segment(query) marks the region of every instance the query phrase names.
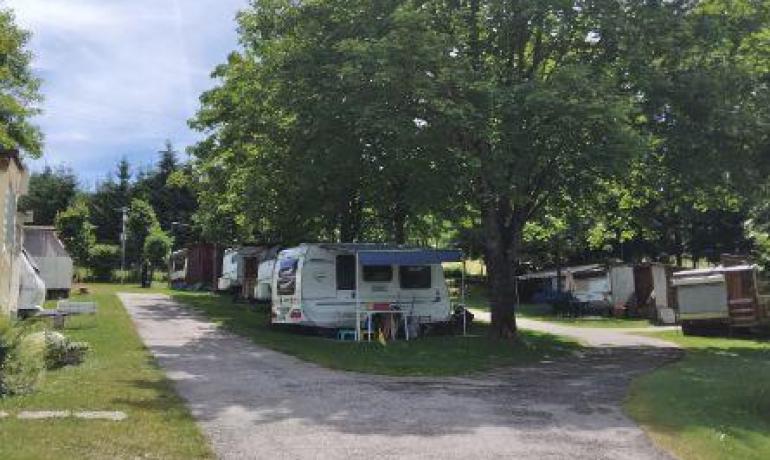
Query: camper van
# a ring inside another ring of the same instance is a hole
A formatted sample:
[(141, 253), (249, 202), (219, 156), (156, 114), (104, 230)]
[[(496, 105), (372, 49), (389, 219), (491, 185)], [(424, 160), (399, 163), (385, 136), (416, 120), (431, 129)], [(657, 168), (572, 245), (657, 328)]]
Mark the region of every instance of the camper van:
[(393, 246), (358, 244), (303, 244), (280, 252), (273, 264), (269, 291), (264, 285), (266, 280), (261, 279), (257, 288), (263, 296), (269, 292), (271, 299), (273, 324), (289, 324), (328, 328), (353, 328), (360, 325), (360, 320), (376, 310), (394, 312), (419, 324), (447, 322), (451, 314), (450, 298), (441, 263), (460, 260), (460, 251), (407, 248)]

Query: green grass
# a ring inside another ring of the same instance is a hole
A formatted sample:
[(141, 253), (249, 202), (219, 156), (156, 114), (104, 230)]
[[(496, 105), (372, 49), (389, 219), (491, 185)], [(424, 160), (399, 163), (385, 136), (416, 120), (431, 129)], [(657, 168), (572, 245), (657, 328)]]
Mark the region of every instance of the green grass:
[(451, 336), (424, 337), (416, 340), (391, 342), (384, 346), (378, 343), (362, 343), (344, 342), (312, 335), (303, 335), (268, 326), (266, 310), (253, 311), (245, 304), (234, 303), (227, 297), (203, 293), (178, 292), (173, 294), (174, 299), (197, 310), (230, 331), (248, 337), (259, 345), (334, 369), (389, 375), (449, 375), (464, 374), (503, 366), (522, 365), (568, 353), (578, 347), (576, 343), (545, 334), (522, 331), (519, 340), (508, 342), (493, 341), (486, 338), (487, 326), (474, 324), (471, 337)]
[[(644, 319), (616, 318), (609, 317), (589, 316), (577, 318), (555, 316), (551, 306), (546, 304), (520, 304), (517, 310), (516, 315), (520, 317), (545, 321), (578, 327), (621, 328), (630, 328), (651, 327), (650, 321)], [(490, 309), (486, 288), (480, 285), (471, 285), (466, 294), (466, 304), (471, 308), (486, 311)]]
[(683, 360), (641, 377), (633, 383), (626, 407), (628, 413), (648, 431), (657, 444), (684, 459), (770, 459), (770, 342), (737, 339), (686, 337), (677, 332), (655, 333), (654, 336), (677, 342), (687, 350)]
[(205, 439), (181, 400), (142, 344), (128, 316), (113, 293), (137, 288), (108, 285), (90, 285), (92, 295), (73, 298), (76, 300), (95, 300), (98, 305), (98, 315), (68, 319), (64, 333), (74, 339), (88, 341), (92, 349), (83, 365), (48, 372), (42, 385), (31, 395), (0, 400), (0, 410), (13, 415), (24, 410), (120, 410), (128, 413), (128, 419), (118, 422), (66, 419), (31, 421), (18, 420), (12, 416), (0, 420), (0, 458), (15, 459), (54, 459), (67, 458), (90, 459), (131, 459), (135, 458), (174, 459), (211, 458), (212, 454)]

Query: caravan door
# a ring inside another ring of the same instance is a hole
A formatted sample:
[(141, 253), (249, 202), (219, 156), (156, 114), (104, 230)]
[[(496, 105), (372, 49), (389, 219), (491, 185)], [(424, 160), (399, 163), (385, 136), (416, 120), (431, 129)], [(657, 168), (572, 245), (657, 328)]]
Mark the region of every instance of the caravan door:
[(299, 276), (300, 264), (300, 258), (295, 256), (280, 257), (274, 269), (276, 274), (275, 279), (273, 310), (273, 323), (290, 323), (299, 322), (302, 318), (302, 314), (299, 301), (299, 291), (298, 286), (301, 281)]
[(301, 295), (303, 301), (311, 300), (336, 298), (337, 294), (335, 283), (335, 264), (333, 260), (317, 258), (305, 259), (302, 270)]

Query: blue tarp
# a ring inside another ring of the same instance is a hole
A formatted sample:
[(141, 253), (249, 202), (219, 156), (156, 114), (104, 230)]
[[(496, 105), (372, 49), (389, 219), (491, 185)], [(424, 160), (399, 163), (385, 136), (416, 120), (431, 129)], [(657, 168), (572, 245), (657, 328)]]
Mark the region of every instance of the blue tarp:
[(422, 265), (439, 264), (445, 262), (457, 262), (462, 261), (462, 252), (458, 250), (361, 250), (358, 253), (359, 264), (363, 266), (382, 265)]

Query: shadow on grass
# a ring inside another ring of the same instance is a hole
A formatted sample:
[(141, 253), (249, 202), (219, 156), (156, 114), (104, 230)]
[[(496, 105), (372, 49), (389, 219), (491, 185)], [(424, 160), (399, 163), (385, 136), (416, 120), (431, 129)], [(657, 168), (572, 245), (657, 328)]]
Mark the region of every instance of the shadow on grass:
[[(269, 326), (266, 307), (257, 311), (247, 305), (234, 303), (227, 297), (209, 295), (180, 293), (173, 296), (175, 300), (203, 314), (210, 320), (235, 333), (247, 337), (259, 345), (331, 368), (387, 375), (453, 375), (485, 370), (501, 366), (521, 365), (566, 354), (579, 348), (577, 344), (569, 340), (550, 335), (522, 330), (517, 341), (493, 341), (486, 338), (488, 327), (483, 324), (474, 324), (470, 330), (471, 336), (429, 336), (410, 341), (389, 342), (386, 347), (376, 343), (361, 343), (343, 342), (307, 333), (308, 329), (290, 330)], [(175, 312), (157, 312), (160, 318), (174, 316)]]
[(632, 386), (631, 395), (626, 406), (632, 416), (655, 433), (663, 436), (663, 443), (682, 455), (698, 458), (770, 458), (770, 347), (770, 343), (744, 339), (686, 337), (676, 334), (657, 335), (675, 341), (687, 348), (685, 359), (638, 379)]

